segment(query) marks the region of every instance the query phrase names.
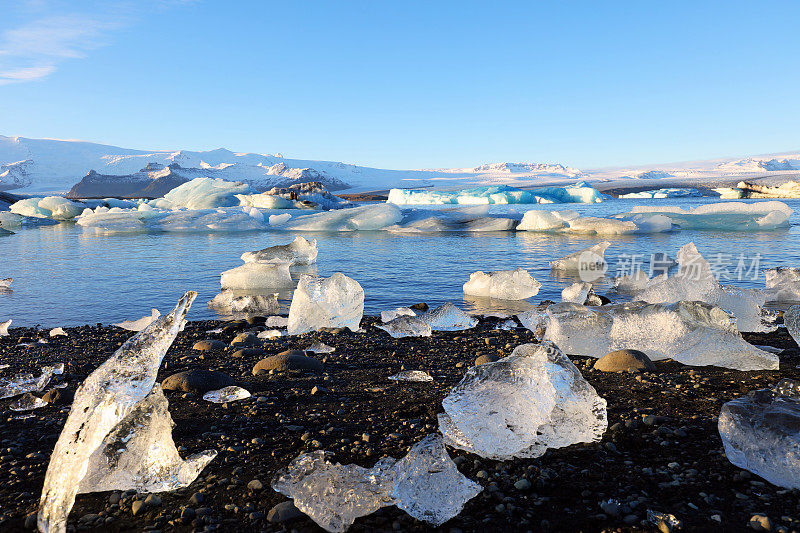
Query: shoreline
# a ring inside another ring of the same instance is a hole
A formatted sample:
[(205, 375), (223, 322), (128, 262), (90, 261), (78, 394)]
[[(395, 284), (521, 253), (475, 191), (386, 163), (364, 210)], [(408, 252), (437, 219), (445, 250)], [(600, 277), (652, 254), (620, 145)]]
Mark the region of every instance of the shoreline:
[[(437, 430), (441, 401), (480, 355), (504, 357), (520, 344), (534, 342), (534, 334), (526, 329), (496, 330), (502, 319), (485, 317), (471, 330), (433, 333), (431, 337), (394, 339), (374, 327), (378, 317), (363, 317), (364, 332), (317, 332), (262, 341), (243, 350), (229, 345), (234, 335), (260, 327), (243, 321), (190, 321), (166, 356), (158, 375), (158, 382), (175, 373), (195, 369), (223, 372), (254, 395), (247, 400), (218, 405), (202, 400), (201, 394), (165, 390), (175, 427), (172, 433), (182, 457), (210, 447), (220, 452), (189, 488), (159, 494), (148, 503), (132, 505), (148, 496), (114, 492), (79, 495), (68, 522), (78, 530), (143, 531), (190, 531), (209, 527), (221, 531), (321, 531), (307, 516), (277, 522), (275, 507), (288, 499), (269, 488), (274, 474), (301, 453), (317, 450), (332, 451), (334, 461), (370, 467), (384, 454), (400, 459), (411, 445)], [(607, 373), (592, 369), (594, 358), (569, 356), (589, 382), (608, 403), (609, 428), (601, 442), (550, 450), (541, 458), (492, 461), (455, 449), (448, 450), (462, 473), (482, 485), (483, 491), (439, 531), (481, 531), (496, 526), (515, 531), (649, 531), (657, 529), (646, 521), (648, 510), (676, 514), (685, 530), (745, 531), (751, 516), (761, 512), (788, 531), (800, 530), (800, 491), (780, 489), (731, 464), (724, 455), (715, 423), (722, 403), (785, 378), (800, 379), (800, 350), (784, 328), (769, 334), (744, 334), (748, 342), (782, 348), (780, 371), (738, 371), (712, 367), (689, 367), (670, 361), (656, 361), (657, 373)], [(70, 407), (65, 402), (18, 414), (8, 410), (11, 399), (0, 400), (2, 410), (0, 468), (0, 527), (4, 531), (24, 531), (37, 507), (48, 459)], [(133, 333), (109, 325), (64, 328), (69, 336), (48, 338), (49, 344), (18, 348), (19, 341), (47, 335), (47, 330), (12, 328), (9, 337), (0, 337), (0, 364), (9, 364), (3, 377), (22, 371), (37, 372), (44, 364), (64, 362), (63, 399)], [(293, 371), (254, 376), (251, 369), (260, 359), (290, 349), (305, 349), (317, 340), (336, 348), (331, 354), (308, 354), (324, 363), (323, 372)], [(349, 531), (437, 531), (390, 506), (357, 520)], [(428, 371), (435, 379), (430, 383), (395, 383), (385, 378), (403, 369)], [(192, 349), (195, 342), (207, 339), (222, 341), (224, 349), (203, 352)]]

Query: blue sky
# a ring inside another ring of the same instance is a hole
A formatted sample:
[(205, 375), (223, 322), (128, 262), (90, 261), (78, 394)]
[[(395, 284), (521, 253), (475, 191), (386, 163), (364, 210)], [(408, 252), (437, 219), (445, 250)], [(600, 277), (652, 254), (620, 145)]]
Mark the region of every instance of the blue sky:
[(800, 150), (800, 31), (800, 5), (793, 2), (376, 2), (158, 0), (116, 1), (0, 0), (0, 134), (89, 140), (135, 148), (166, 149), (233, 149), (315, 159), (328, 159), (388, 168), (456, 167), (503, 161), (558, 162), (581, 168), (665, 162)]

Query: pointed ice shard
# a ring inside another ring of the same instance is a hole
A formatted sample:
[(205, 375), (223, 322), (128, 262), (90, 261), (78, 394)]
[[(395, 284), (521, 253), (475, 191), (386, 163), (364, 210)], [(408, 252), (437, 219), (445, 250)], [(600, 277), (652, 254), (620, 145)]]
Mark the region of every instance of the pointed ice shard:
[(41, 392), (49, 383), (53, 375), (61, 374), (63, 371), (63, 364), (51, 366), (44, 366), (40, 375), (36, 376), (29, 373), (22, 373), (12, 377), (0, 379), (0, 399), (7, 398), (31, 392)]
[(592, 284), (579, 282), (571, 285), (562, 290), (562, 302), (570, 302), (580, 304), (585, 304), (589, 293), (592, 289)]
[(790, 335), (800, 347), (800, 305), (795, 305), (786, 310), (783, 317), (785, 326)]
[(747, 396), (735, 399), (724, 404), (718, 420), (718, 429), (723, 442), (727, 458), (735, 465), (750, 471), (776, 485), (791, 489), (800, 489), (800, 382), (784, 380), (773, 390), (765, 389), (752, 392)]
[(2, 322), (0, 322), (0, 337), (4, 336), (8, 336), (9, 334), (8, 330), (12, 322), (11, 318), (9, 320)]
[(413, 316), (408, 316), (402, 315), (382, 325), (375, 326), (378, 328), (385, 331), (390, 334), (393, 338), (431, 336), (432, 330), (430, 325), (420, 318)]
[(245, 389), (237, 386), (229, 386), (221, 389), (207, 392), (202, 396), (204, 400), (215, 403), (222, 403), (243, 400), (251, 397), (251, 393)]
[(185, 294), (170, 314), (159, 318), (127, 341), (83, 382), (76, 392), (70, 413), (52, 454), (45, 478), (39, 507), (38, 528), (43, 532), (65, 532), (67, 517), (74, 503), (75, 497), (92, 461), (92, 456), (121, 422), (125, 421), (152, 391), (162, 359), (178, 334), (184, 327), (186, 314), (197, 294), (192, 291)]
[(549, 448), (558, 448), (581, 442), (594, 442), (600, 440), (607, 427), (606, 402), (583, 377), (571, 361), (554, 346), (527, 344), (517, 347), (511, 355), (496, 362), (482, 364), (468, 370), (463, 379), (442, 402), (445, 412), (439, 415), (439, 426), (447, 444), (493, 459), (527, 458), (540, 457)]
[(433, 377), (425, 371), (413, 370), (406, 370), (393, 375), (388, 377), (389, 380), (398, 381), (423, 382), (433, 382)]
[(357, 331), (363, 315), (364, 303), (364, 292), (359, 283), (341, 273), (335, 273), (332, 277), (326, 278), (310, 275), (302, 275), (293, 296), (289, 312), (287, 331), (289, 335), (300, 334), (326, 327), (334, 328), (341, 327), (346, 327), (353, 331)]
[(470, 316), (460, 309), (451, 303), (447, 302), (430, 312), (420, 315), (419, 318), (428, 324), (432, 330), (439, 331), (458, 331), (471, 328), (477, 325), (478, 320)]
[(246, 252), (240, 257), (244, 262), (287, 263), (291, 265), (307, 265), (315, 263), (318, 254), (317, 239), (310, 241), (301, 236), (297, 236), (290, 244), (273, 246), (257, 251)]
[(114, 326), (131, 331), (137, 332), (141, 331), (161, 316), (158, 309), (153, 308), (150, 316), (145, 316), (137, 320), (128, 320), (113, 324)]
[(429, 523), (435, 526), (439, 526), (460, 513), (466, 503), (480, 493), (482, 489), (480, 485), (468, 479), (460, 473), (448, 454), (440, 435), (434, 434), (426, 437), (412, 447), (408, 454), (391, 468), (392, 486), (388, 493), (396, 506), (415, 518)]

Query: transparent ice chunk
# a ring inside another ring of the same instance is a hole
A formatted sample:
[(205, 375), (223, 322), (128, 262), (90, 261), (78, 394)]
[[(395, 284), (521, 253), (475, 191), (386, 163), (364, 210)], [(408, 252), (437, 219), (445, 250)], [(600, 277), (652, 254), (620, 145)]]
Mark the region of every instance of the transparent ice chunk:
[(0, 289), (8, 289), (10, 286), (13, 280), (14, 279), (10, 277), (8, 278), (0, 279)]
[(517, 347), (512, 354), (496, 362), (487, 363), (471, 368), (460, 382), (442, 402), (445, 412), (439, 415), (439, 426), (447, 444), (493, 459), (527, 458), (540, 457), (549, 448), (558, 448), (581, 442), (599, 441), (607, 427), (606, 402), (583, 377), (570, 360), (554, 346), (526, 344)]
[(385, 323), (389, 322), (401, 316), (416, 316), (416, 312), (408, 307), (399, 307), (392, 310), (385, 311), (381, 311), (381, 321)]
[(569, 302), (581, 304), (585, 303), (589, 294), (592, 289), (592, 284), (579, 282), (570, 285), (562, 290), (562, 302)]
[(9, 334), (8, 330), (12, 322), (12, 318), (3, 322), (0, 322), (0, 337), (4, 336), (8, 336)]
[(153, 308), (151, 315), (143, 317), (137, 320), (128, 320), (113, 324), (115, 326), (129, 331), (140, 332), (154, 321), (158, 319), (161, 315), (158, 309)]
[(288, 263), (292, 265), (307, 265), (315, 263), (318, 254), (317, 239), (310, 241), (301, 236), (297, 236), (290, 244), (273, 246), (257, 251), (245, 252), (240, 258), (245, 262)]
[(345, 327), (357, 332), (363, 315), (364, 303), (364, 292), (359, 283), (341, 273), (335, 273), (332, 277), (326, 278), (310, 275), (302, 275), (293, 296), (289, 312), (287, 331), (289, 335), (301, 334), (326, 327), (332, 328)]
[(568, 272), (574, 272), (579, 274), (581, 280), (586, 281), (591, 281), (598, 279), (604, 275), (608, 267), (604, 257), (605, 250), (610, 246), (610, 242), (600, 242), (586, 249), (579, 251), (557, 260), (551, 261), (550, 264), (551, 269)]
[(28, 392), (12, 402), (9, 406), (9, 409), (13, 411), (27, 411), (32, 410), (46, 406), (48, 402)]
[(335, 351), (335, 348), (319, 341), (317, 341), (307, 348), (306, 347), (306, 351), (323, 354), (332, 353)]
[(465, 294), (509, 300), (522, 300), (538, 294), (541, 284), (530, 275), (526, 269), (519, 268), (515, 270), (486, 272), (478, 271), (470, 275), (469, 281), (464, 284), (463, 289)]
[(235, 291), (230, 289), (226, 289), (217, 294), (213, 299), (208, 302), (208, 307), (224, 315), (253, 314), (266, 314), (278, 312), (279, 305), (276, 293), (260, 294), (253, 294), (246, 291)]
[(471, 328), (477, 325), (478, 321), (476, 318), (470, 316), (449, 301), (430, 312), (420, 315), (419, 318), (428, 324), (432, 330), (439, 331), (457, 331)]
[(397, 318), (376, 327), (387, 332), (394, 338), (410, 337), (431, 336), (432, 332), (431, 326), (427, 322), (420, 318), (413, 316), (398, 316)]
[(59, 364), (52, 366), (46, 366), (42, 367), (41, 374), (37, 375), (29, 373), (22, 373), (10, 378), (4, 378), (0, 379), (0, 399), (7, 398), (31, 392), (41, 392), (50, 382), (53, 375), (61, 374), (63, 371), (63, 364)]
[(800, 269), (788, 267), (780, 267), (776, 268), (765, 270), (766, 284), (766, 288), (765, 292), (768, 300), (778, 302), (793, 302), (800, 301)]
[(271, 288), (288, 288), (294, 286), (289, 270), (290, 263), (272, 263), (250, 262), (222, 272), (221, 277), (221, 290), (231, 289), (236, 290), (249, 290)]
[(413, 370), (406, 370), (393, 375), (388, 377), (389, 380), (398, 381), (423, 382), (429, 382), (433, 381), (433, 377), (425, 371)]
[(221, 389), (207, 392), (202, 396), (204, 400), (214, 403), (222, 403), (243, 400), (251, 397), (251, 393), (242, 387), (234, 386), (229, 386)]

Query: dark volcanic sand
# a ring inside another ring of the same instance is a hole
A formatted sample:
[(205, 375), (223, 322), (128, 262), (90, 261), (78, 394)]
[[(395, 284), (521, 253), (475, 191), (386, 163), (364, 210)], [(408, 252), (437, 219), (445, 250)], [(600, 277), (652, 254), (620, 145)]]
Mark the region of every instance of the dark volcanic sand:
[[(534, 341), (529, 330), (499, 331), (491, 318), (469, 332), (435, 332), (431, 338), (394, 339), (371, 326), (376, 319), (365, 318), (366, 333), (317, 333), (262, 342), (261, 353), (232, 359), (233, 347), (221, 352), (199, 353), (190, 348), (199, 339), (217, 338), (229, 343), (236, 333), (253, 328), (245, 322), (231, 323), (222, 334), (208, 334), (219, 322), (191, 322), (167, 354), (158, 381), (178, 371), (195, 368), (223, 371), (253, 393), (253, 398), (225, 405), (211, 404), (192, 394), (166, 392), (176, 426), (173, 434), (183, 456), (212, 447), (221, 453), (189, 488), (153, 497), (134, 517), (132, 504), (148, 495), (101, 493), (79, 495), (70, 517), (70, 529), (106, 531), (320, 531), (316, 524), (304, 516), (280, 524), (267, 521), (268, 510), (287, 499), (269, 488), (273, 474), (302, 452), (321, 448), (334, 453), (335, 461), (370, 466), (385, 453), (399, 459), (419, 438), (436, 431), (441, 401), (479, 354), (509, 355), (516, 345)], [(484, 486), (483, 492), (467, 504), (462, 513), (438, 529), (442, 531), (644, 531), (656, 529), (645, 521), (648, 509), (676, 514), (686, 531), (747, 531), (750, 518), (758, 512), (768, 516), (774, 530), (800, 531), (800, 492), (778, 488), (727, 462), (715, 424), (722, 403), (756, 389), (770, 386), (783, 377), (800, 378), (800, 351), (783, 328), (774, 334), (745, 336), (750, 342), (784, 348), (780, 371), (743, 372), (712, 367), (688, 367), (670, 361), (656, 363), (659, 373), (612, 374), (591, 370), (592, 358), (571, 357), (589, 381), (608, 402), (609, 430), (601, 442), (548, 451), (542, 458), (498, 462), (451, 449), (451, 454), (462, 473)], [(45, 406), (26, 419), (8, 409), (10, 399), (0, 400), (0, 531), (21, 531), (37, 508), (49, 456), (67, 415), (68, 406)], [(30, 348), (16, 346), (22, 337), (35, 338), (48, 334), (31, 329), (12, 329), (10, 337), (0, 338), (0, 364), (12, 365), (0, 374), (7, 377), (23, 370), (37, 372), (44, 363), (66, 362), (64, 377), (72, 390), (132, 333), (111, 327), (67, 328), (69, 337), (51, 339), (49, 344)], [(252, 367), (260, 358), (286, 349), (307, 347), (316, 339), (336, 347), (336, 353), (316, 356), (326, 361), (324, 374), (294, 372), (252, 376)], [(431, 530), (393, 506), (357, 520), (350, 531)], [(398, 384), (385, 379), (403, 368), (426, 370), (436, 378), (433, 383)], [(600, 503), (616, 498), (621, 505), (604, 510)], [(257, 479), (264, 485), (262, 490), (249, 490), (248, 483)], [(328, 390), (312, 395), (315, 385)]]

